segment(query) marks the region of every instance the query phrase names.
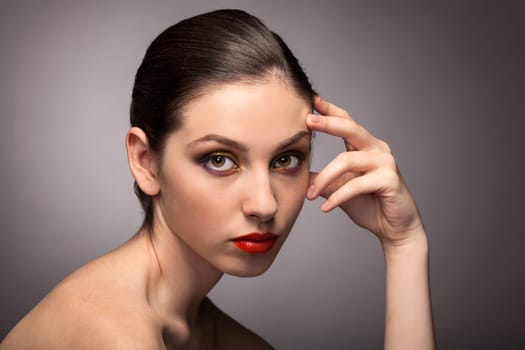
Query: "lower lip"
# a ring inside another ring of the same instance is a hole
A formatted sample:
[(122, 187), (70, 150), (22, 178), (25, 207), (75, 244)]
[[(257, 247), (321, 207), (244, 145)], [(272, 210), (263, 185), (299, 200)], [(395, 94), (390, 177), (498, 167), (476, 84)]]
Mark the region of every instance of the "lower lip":
[(237, 248), (247, 253), (254, 254), (258, 254), (265, 253), (272, 249), (272, 248), (276, 242), (277, 236), (273, 238), (263, 240), (241, 239), (234, 240), (233, 242)]

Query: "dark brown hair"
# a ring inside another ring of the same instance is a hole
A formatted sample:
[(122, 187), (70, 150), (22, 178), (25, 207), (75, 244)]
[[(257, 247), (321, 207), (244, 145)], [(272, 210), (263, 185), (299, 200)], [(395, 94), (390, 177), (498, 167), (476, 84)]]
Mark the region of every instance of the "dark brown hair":
[[(278, 74), (292, 85), (300, 96), (310, 103), (315, 92), (298, 61), (284, 42), (278, 35), (271, 31), (257, 18), (241, 10), (218, 10), (186, 19), (166, 29), (151, 43), (136, 74), (132, 95), (130, 114), (131, 125), (142, 129), (147, 136), (151, 149), (158, 154), (162, 151), (166, 137), (181, 125), (180, 110), (191, 100), (203, 95), (211, 86), (242, 81), (249, 82), (265, 81), (273, 74)], [(134, 188), (145, 213), (144, 225), (151, 226), (153, 221), (152, 198), (144, 193), (135, 182)]]

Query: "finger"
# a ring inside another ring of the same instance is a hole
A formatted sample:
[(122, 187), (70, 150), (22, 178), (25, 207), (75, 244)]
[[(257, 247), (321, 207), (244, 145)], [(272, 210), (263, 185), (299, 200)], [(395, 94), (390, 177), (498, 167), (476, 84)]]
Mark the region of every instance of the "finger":
[(321, 172), (314, 178), (309, 189), (308, 194), (308, 199), (314, 199), (319, 195), (326, 197), (352, 179), (357, 176), (361, 175), (362, 173), (372, 171), (380, 167), (387, 167), (395, 171), (396, 167), (394, 158), (390, 154), (377, 152), (369, 152), (357, 151), (355, 152), (344, 152), (340, 154), (323, 168)]
[(317, 181), (315, 180), (320, 173), (310, 172), (310, 185), (307, 191), (306, 196), (307, 199), (312, 200), (316, 199), (319, 195), (325, 198), (328, 198), (330, 194), (336, 191), (343, 184), (347, 182), (353, 178), (359, 176), (359, 173), (353, 173), (347, 172), (341, 175), (337, 180), (330, 183), (323, 187), (324, 188), (317, 193), (317, 187), (313, 184)]
[(376, 193), (384, 196), (390, 191), (394, 189), (399, 182), (399, 178), (395, 173), (382, 171), (374, 171), (362, 176), (357, 177), (349, 181), (338, 189), (337, 191), (333, 192), (321, 206), (321, 210), (325, 212), (330, 211), (344, 203), (349, 201), (361, 195)]
[(318, 175), (318, 174), (319, 173), (315, 172), (310, 171), (309, 179), (309, 183), (310, 185), (314, 183)]
[(316, 180), (317, 176), (318, 178), (318, 173), (316, 172), (310, 172), (309, 180), (309, 184), (310, 184), (307, 190), (306, 197), (307, 199), (312, 200), (316, 198), (316, 196), (314, 195), (315, 191), (314, 193), (315, 186), (313, 185)]
[[(388, 145), (383, 141), (375, 137), (353, 119), (349, 113), (344, 109), (318, 96), (314, 96), (313, 102), (314, 102), (314, 109), (323, 115), (336, 117), (339, 119), (348, 120), (348, 128), (355, 132), (346, 136), (339, 136), (345, 138), (345, 142), (349, 150), (356, 149), (367, 149), (376, 148), (390, 153), (391, 151)], [(316, 130), (332, 134), (329, 130), (315, 129)], [(322, 121), (319, 126), (323, 126)], [(316, 127), (312, 125), (314, 129)]]
[[(307, 191), (306, 198), (310, 200), (314, 200), (319, 196), (327, 198), (334, 192), (344, 184), (352, 179), (361, 175), (360, 173), (344, 172), (339, 177), (332, 181), (326, 184), (321, 187), (316, 184), (316, 180), (311, 181), (311, 185), (309, 187)], [(310, 177), (316, 178), (320, 174), (316, 174)]]
[(306, 197), (306, 198), (311, 200), (315, 199), (316, 196), (314, 195), (315, 191), (315, 186), (313, 185), (316, 180), (317, 176), (318, 178), (318, 173), (316, 172), (310, 172), (309, 180), (309, 184), (310, 184), (307, 190)]
[(351, 119), (346, 119), (329, 116), (325, 116), (309, 114), (306, 120), (307, 127), (311, 129), (311, 130), (323, 132), (331, 135), (343, 138), (348, 151), (357, 150), (363, 150), (368, 151), (373, 150), (377, 150), (388, 153), (392, 153), (387, 143), (375, 137), (364, 128)]
[(314, 96), (313, 103), (314, 101), (314, 106), (315, 110), (319, 112), (320, 114), (333, 116), (352, 119), (349, 113), (344, 109), (324, 99), (319, 96)]

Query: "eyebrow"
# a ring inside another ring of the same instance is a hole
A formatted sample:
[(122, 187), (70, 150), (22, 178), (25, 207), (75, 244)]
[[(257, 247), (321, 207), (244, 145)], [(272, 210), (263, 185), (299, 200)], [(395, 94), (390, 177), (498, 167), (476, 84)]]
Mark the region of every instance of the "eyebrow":
[[(237, 150), (241, 152), (247, 152), (248, 148), (247, 146), (243, 144), (226, 137), (216, 134), (208, 134), (189, 143), (187, 147), (190, 147), (197, 143), (202, 142), (212, 141), (228, 146)], [(301, 130), (289, 138), (285, 140), (278, 144), (275, 150), (281, 150), (293, 145), (299, 141), (304, 138), (310, 138), (310, 132), (305, 130)]]

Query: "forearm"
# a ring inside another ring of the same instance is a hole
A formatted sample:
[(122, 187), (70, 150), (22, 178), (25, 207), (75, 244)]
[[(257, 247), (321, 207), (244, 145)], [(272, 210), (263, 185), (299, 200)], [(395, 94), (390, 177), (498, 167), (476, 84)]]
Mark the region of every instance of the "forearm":
[(386, 312), (385, 335), (385, 349), (402, 349), (406, 350), (415, 349), (421, 350), (434, 349), (434, 342), (428, 273), (428, 244), (424, 231), (414, 232), (412, 241), (406, 244), (394, 246), (383, 244), (386, 266)]

